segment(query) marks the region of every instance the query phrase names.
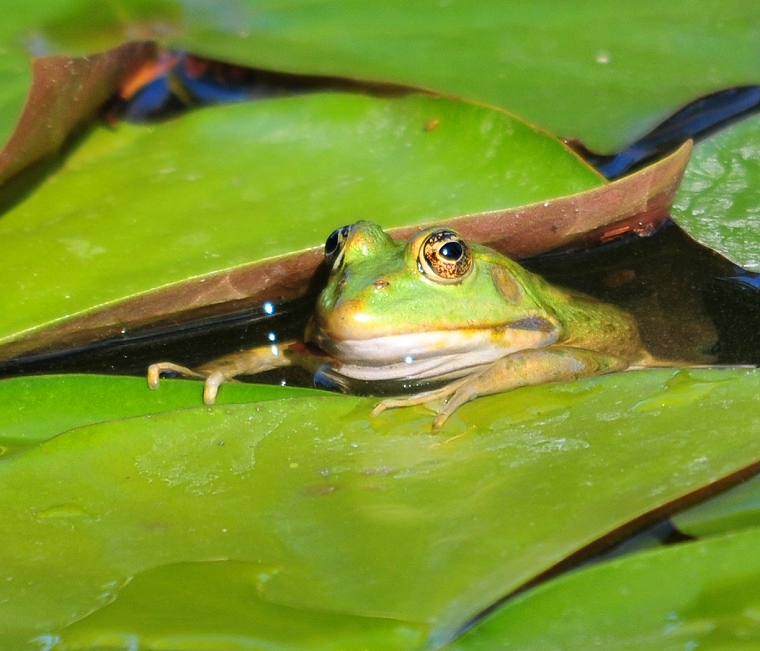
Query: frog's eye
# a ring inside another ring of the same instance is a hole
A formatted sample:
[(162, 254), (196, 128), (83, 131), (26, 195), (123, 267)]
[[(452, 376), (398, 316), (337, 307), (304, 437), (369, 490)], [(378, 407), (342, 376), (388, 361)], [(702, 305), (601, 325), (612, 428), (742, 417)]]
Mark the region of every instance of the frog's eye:
[(453, 283), (460, 282), (470, 273), (472, 266), (472, 255), (469, 247), (459, 235), (451, 230), (442, 229), (432, 232), (424, 241), (419, 252), (419, 267), (421, 272), (439, 282), (444, 283)]
[(351, 230), (351, 226), (344, 226), (333, 231), (327, 239), (325, 243), (324, 253), (326, 262), (331, 269), (335, 269), (342, 263), (345, 245)]

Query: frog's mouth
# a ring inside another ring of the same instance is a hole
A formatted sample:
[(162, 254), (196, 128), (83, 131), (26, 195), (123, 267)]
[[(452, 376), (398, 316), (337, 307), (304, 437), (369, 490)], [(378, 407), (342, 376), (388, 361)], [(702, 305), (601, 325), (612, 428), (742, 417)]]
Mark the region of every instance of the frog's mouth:
[(373, 338), (336, 340), (312, 321), (306, 331), (306, 340), (341, 362), (335, 370), (339, 374), (353, 379), (375, 381), (409, 379), (451, 379), (472, 373), (500, 358), (521, 350), (546, 347), (556, 342), (559, 337), (559, 328), (533, 327), (526, 323), (517, 324), (513, 327), (452, 330), (379, 336)]

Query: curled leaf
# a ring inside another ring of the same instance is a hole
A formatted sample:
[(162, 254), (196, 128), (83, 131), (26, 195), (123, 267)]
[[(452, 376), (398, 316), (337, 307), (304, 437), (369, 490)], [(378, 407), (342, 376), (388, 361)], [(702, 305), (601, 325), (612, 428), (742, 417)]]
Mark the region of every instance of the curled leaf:
[[(281, 302), (302, 297), (308, 292), (322, 259), (321, 249), (312, 248), (189, 279), (107, 306), (32, 332), (28, 336), (6, 343), (0, 350), (0, 359), (5, 360), (18, 356), (68, 348), (118, 335), (126, 329), (149, 328), (226, 314), (261, 306), (266, 302)], [(665, 220), (691, 151), (691, 143), (686, 143), (672, 155), (628, 177), (584, 192), (515, 208), (478, 213), (436, 221), (454, 226), (466, 237), (491, 246), (510, 256), (520, 257), (538, 254), (589, 237), (611, 236), (628, 231), (649, 232), (656, 224)], [(425, 224), (389, 230), (395, 237), (405, 237)]]
[(156, 45), (148, 42), (134, 42), (101, 53), (86, 57), (52, 56), (40, 57), (32, 61), (32, 83), (23, 111), (15, 128), (0, 154), (0, 184), (30, 165), (57, 152), (69, 136), (88, 122), (116, 92), (123, 80), (145, 61), (154, 56)]
[[(208, 108), (150, 128), (121, 124), (114, 129), (94, 128), (37, 190), (7, 212), (0, 221), (0, 253), (7, 283), (0, 284), (0, 302), (6, 311), (0, 325), (1, 344), (24, 338), (45, 340), (9, 351), (57, 350), (112, 334), (111, 317), (121, 322), (116, 331), (173, 318), (177, 309), (201, 310), (222, 300), (250, 302), (251, 282), (274, 300), (300, 295), (319, 264), (317, 251), (293, 260), (285, 254), (316, 247), (337, 226), (370, 217), (386, 228), (541, 201), (603, 186), (603, 178), (554, 137), (502, 111), (455, 100), (416, 94), (390, 98), (332, 91)], [(141, 302), (153, 292), (178, 286), (178, 293), (159, 294), (155, 304)], [(138, 300), (121, 313), (118, 306), (134, 299)], [(106, 321), (90, 315), (106, 310)], [(62, 326), (48, 337), (42, 331)]]

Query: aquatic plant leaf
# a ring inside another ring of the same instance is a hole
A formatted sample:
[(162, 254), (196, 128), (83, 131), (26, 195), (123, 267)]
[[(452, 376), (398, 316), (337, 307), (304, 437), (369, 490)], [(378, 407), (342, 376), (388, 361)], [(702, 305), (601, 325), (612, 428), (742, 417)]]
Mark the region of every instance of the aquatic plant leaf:
[(649, 0), (623, 6), (586, 0), (570, 3), (554, 0), (538, 5), (490, 0), (474, 3), (458, 0), (442, 4), (436, 0), (342, 0), (320, 3), (317, 11), (309, 0), (281, 4), (249, 0), (218, 16), (210, 29), (208, 14), (197, 21), (189, 4), (182, 32), (169, 42), (202, 54), (268, 69), (345, 76), (351, 78), (391, 81), (482, 101), (505, 108), (561, 137), (578, 139), (598, 153), (612, 153), (640, 137), (692, 99), (727, 87), (760, 83), (760, 48), (754, 26), (760, 22), (760, 7), (742, 1), (701, 3), (698, 11), (687, 1), (665, 3)]
[(268, 70), (393, 82), (482, 101), (508, 109), (560, 136), (579, 139), (599, 153), (612, 153), (640, 137), (687, 102), (718, 89), (760, 83), (760, 48), (755, 27), (760, 21), (760, 6), (740, 0), (701, 2), (697, 12), (689, 0), (645, 0), (623, 6), (591, 0), (504, 4), (503, 0), (455, 0), (443, 3), (438, 0), (329, 0), (315, 4), (312, 0), (216, 2), (212, 5), (187, 1), (146, 3), (142, 0), (120, 2), (120, 11), (93, 11), (93, 0), (73, 4), (43, 30), (48, 39), (62, 47), (80, 48), (90, 39), (102, 47), (104, 33), (112, 38), (129, 33), (131, 11), (133, 32), (158, 35), (162, 43), (214, 58)]
[(57, 152), (71, 133), (89, 123), (111, 97), (115, 95), (121, 83), (137, 68), (155, 54), (155, 45), (150, 43), (129, 43), (104, 53), (83, 57), (49, 56), (33, 59), (31, 88), (18, 122), (0, 154), (0, 185), (10, 177), (37, 161)]
[(760, 529), (755, 528), (739, 534), (676, 545), (619, 559), (564, 576), (521, 595), (503, 606), (461, 638), (444, 648), (448, 651), (484, 651), (493, 649), (586, 651), (591, 648), (672, 651), (686, 649), (713, 649), (754, 648), (760, 645), (760, 632), (756, 614), (760, 608)]
[(756, 115), (736, 123), (699, 142), (696, 146), (673, 205), (673, 219), (694, 238), (719, 252), (746, 269), (760, 273), (760, 203), (758, 199), (758, 186), (760, 182), (760, 116)]
[[(120, 80), (155, 50), (156, 45), (147, 41), (172, 32), (173, 21), (180, 17), (181, 11), (172, 0), (129, 0), (113, 5), (84, 0), (58, 0), (54, 3), (36, 3), (23, 0), (1, 0), (2, 17), (0, 28), (0, 183), (42, 157), (52, 155), (72, 132), (84, 127), (118, 88)], [(76, 20), (69, 18), (76, 13)]]
[(8, 111), (0, 111), (0, 142), (4, 142), (16, 122), (29, 86), (27, 42), (29, 51), (80, 57), (134, 40), (157, 39), (160, 43), (215, 58), (267, 70), (394, 83), (466, 97), (506, 108), (560, 136), (577, 139), (599, 153), (611, 153), (636, 140), (689, 101), (719, 89), (760, 83), (760, 59), (754, 27), (760, 19), (760, 7), (740, 0), (703, 2), (697, 12), (687, 0), (665, 3), (647, 0), (622, 7), (584, 0), (570, 4), (557, 0), (545, 2), (539, 10), (529, 3), (506, 6), (500, 0), (439, 2), (435, 0), (333, 0), (316, 5), (310, 0), (275, 2), (253, 0), (216, 2), (212, 5), (184, 0), (124, 0), (113, 6), (92, 0), (60, 0), (53, 4), (3, 0), (4, 23), (0, 28), (0, 43), (8, 52), (3, 61), (10, 73), (2, 76)]
[[(569, 159), (567, 185), (586, 183), (596, 188), (511, 209), (507, 208), (451, 218), (452, 204), (440, 205), (441, 193), (446, 192), (454, 203), (459, 191), (453, 195), (436, 184), (444, 178), (439, 167), (426, 207), (419, 179), (428, 177), (427, 173), (393, 181), (386, 176), (386, 166), (398, 157), (397, 151), (389, 151), (387, 160), (378, 155), (374, 163), (387, 184), (381, 188), (367, 176), (347, 191), (340, 186), (330, 198), (304, 179), (304, 207), (288, 206), (284, 215), (277, 184), (260, 189), (260, 202), (254, 209), (267, 220), (266, 210), (279, 211), (282, 218), (270, 225), (260, 221), (251, 237), (247, 264), (201, 274), (209, 266), (204, 253), (175, 251), (177, 263), (193, 278), (184, 282), (179, 275), (174, 284), (167, 283), (166, 273), (156, 268), (154, 277), (144, 278), (144, 289), (115, 295), (116, 286), (105, 288), (113, 298), (96, 302), (91, 289), (84, 297), (90, 304), (66, 319), (37, 325), (27, 332), (11, 334), (0, 348), (0, 359), (90, 342), (128, 330), (168, 322), (184, 322), (303, 296), (313, 286), (314, 276), (322, 261), (321, 250), (311, 249), (286, 255), (280, 241), (295, 247), (316, 243), (336, 226), (363, 216), (388, 226), (411, 222), (418, 224), (390, 229), (396, 237), (407, 237), (422, 223), (441, 222), (457, 227), (465, 236), (516, 257), (536, 254), (574, 241), (612, 237), (628, 231), (649, 232), (665, 218), (692, 148), (688, 142), (674, 154), (628, 177), (605, 185), (583, 168), (572, 174), (574, 159)], [(208, 225), (204, 206), (196, 217), (196, 235), (204, 244), (213, 237), (220, 251), (224, 247), (239, 255), (232, 262), (246, 259), (234, 250), (246, 242), (235, 229), (245, 229), (251, 215), (242, 212), (247, 205), (229, 205), (228, 231)], [(172, 241), (183, 242), (190, 238), (190, 217), (200, 206), (191, 206), (167, 218), (183, 222), (178, 233), (166, 233), (154, 260), (146, 260), (150, 267), (165, 263)], [(488, 177), (473, 180), (461, 202), (486, 202), (489, 193), (510, 205), (520, 201), (503, 186), (492, 187)], [(509, 167), (500, 173), (523, 175), (546, 165), (569, 154), (560, 148), (540, 164), (534, 154), (525, 153), (534, 163), (526, 168), (515, 151), (498, 162)], [(441, 115), (441, 108), (467, 112), (474, 109), (468, 105), (440, 106), (441, 100), (408, 97), (401, 103), (432, 107)], [(313, 222), (319, 213), (325, 222), (322, 233), (313, 237), (314, 229), (286, 228), (283, 223)], [(133, 251), (159, 245), (151, 240), (135, 242), (134, 248), (114, 252), (116, 260), (124, 264), (124, 254), (134, 259)], [(395, 183), (400, 204), (378, 207)], [(363, 192), (373, 212), (367, 213), (356, 206)], [(349, 206), (342, 215), (336, 215), (342, 193)], [(539, 182), (534, 193), (559, 191), (554, 185), (544, 188)], [(109, 228), (96, 235), (106, 243), (113, 235)], [(270, 168), (274, 165), (271, 154), (256, 164)], [(479, 183), (486, 188), (478, 198), (469, 194)], [(12, 301), (39, 310), (19, 295)], [(258, 248), (264, 236), (275, 249)], [(299, 167), (314, 165), (310, 155), (307, 162), (295, 161)], [(296, 155), (291, 147), (283, 160), (293, 160)], [(151, 217), (144, 230), (148, 238), (153, 226)], [(133, 284), (135, 275), (130, 269), (128, 281)], [(317, 185), (324, 180), (318, 175), (312, 182)], [(431, 219), (431, 208), (441, 216)], [(154, 287), (159, 276), (164, 287)], [(461, 174), (462, 170), (455, 168), (450, 173)], [(125, 204), (135, 200), (125, 195)], [(115, 273), (124, 277), (123, 267)]]
[(20, 48), (8, 48), (0, 59), (0, 145), (4, 144), (14, 129), (22, 112), (24, 103), (31, 81), (31, 65), (28, 55)]
[[(87, 326), (90, 313), (183, 281), (189, 281), (163, 306), (161, 297), (149, 305), (147, 319), (174, 321), (178, 309), (201, 312), (207, 303), (247, 299), (250, 289), (240, 285), (234, 268), (254, 262), (270, 261), (291, 252), (320, 245), (335, 227), (369, 218), (386, 227), (428, 222), (446, 217), (528, 204), (604, 186), (603, 179), (559, 141), (499, 110), (421, 94), (389, 99), (346, 93), (324, 93), (206, 109), (152, 128), (123, 125), (116, 130), (95, 129), (44, 184), (0, 219), (0, 258), (6, 281), (0, 285), (2, 358), (44, 348), (56, 349), (122, 331), (146, 320), (145, 310), (112, 311), (106, 321)], [(318, 264), (317, 250), (258, 277), (268, 291), (255, 299), (279, 301), (300, 292)], [(57, 331), (51, 329), (77, 317), (78, 323)]]
[(57, 632), (58, 649), (96, 649), (106, 644), (113, 648), (128, 647), (139, 639), (140, 649), (191, 649), (195, 651), (249, 651), (253, 649), (277, 650), (364, 651), (368, 650), (401, 651), (420, 648), (424, 643), (429, 626), (423, 623), (406, 622), (387, 618), (376, 618), (289, 607), (264, 600), (257, 594), (268, 577), (278, 572), (280, 568), (259, 563), (225, 560), (174, 564), (160, 567), (139, 574), (120, 590), (115, 602)]
[(745, 482), (705, 502), (677, 514), (673, 517), (673, 521), (678, 530), (685, 534), (696, 537), (718, 535), (740, 529), (760, 526), (760, 478), (754, 477)]
[[(162, 384), (161, 391), (145, 391), (146, 382), (145, 378), (71, 374), (9, 378), (0, 381), (0, 447), (4, 450), (2, 458), (33, 446), (63, 432), (95, 423), (139, 416), (173, 410), (198, 407), (201, 394), (200, 384), (194, 381), (178, 380)], [(303, 388), (234, 383), (225, 385), (219, 396), (219, 404), (239, 403), (317, 394), (321, 392)]]
[[(739, 479), (760, 459), (760, 415), (754, 408), (760, 375), (752, 370), (635, 371), (568, 384), (532, 387), (475, 401), (459, 410), (440, 433), (431, 434), (432, 413), (420, 406), (369, 416), (374, 400), (342, 396), (303, 398), (175, 411), (93, 425), (66, 432), (0, 464), (0, 507), (5, 516), (0, 561), (11, 581), (0, 582), (0, 628), (10, 640), (61, 633), (69, 624), (114, 603), (76, 631), (112, 630), (148, 638), (165, 630), (161, 615), (130, 618), (127, 613), (137, 602), (155, 599), (153, 584), (139, 578), (169, 565), (217, 560), (259, 564), (253, 602), (339, 616), (380, 617), (427, 628), (433, 643), (444, 641), (481, 610), (547, 570), (631, 526), (641, 526), (698, 497), (699, 490)], [(119, 607), (119, 593), (133, 575), (139, 580)], [(210, 577), (209, 595), (219, 590), (218, 577)]]
[[(2, 5), (3, 19), (0, 23), (0, 97), (0, 147), (5, 144), (19, 121), (31, 86), (32, 70), (31, 56), (34, 50), (47, 50), (47, 46), (39, 28), (51, 14), (52, 5), (48, 3), (31, 3), (20, 0), (3, 0)], [(62, 10), (66, 14), (70, 9), (66, 0), (62, 0), (52, 11)]]

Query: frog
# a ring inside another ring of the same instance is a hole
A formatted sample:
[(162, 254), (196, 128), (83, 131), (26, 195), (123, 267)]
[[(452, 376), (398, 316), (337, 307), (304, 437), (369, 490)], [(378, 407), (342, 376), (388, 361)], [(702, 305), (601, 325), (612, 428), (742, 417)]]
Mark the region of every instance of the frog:
[(275, 368), (297, 365), (316, 375), (323, 372), (347, 379), (372, 383), (406, 380), (424, 388), (420, 392), (381, 399), (371, 413), (374, 417), (387, 409), (437, 403), (432, 429), (439, 430), (459, 407), (476, 398), (538, 384), (566, 382), (648, 365), (652, 358), (643, 347), (635, 319), (621, 308), (576, 291), (555, 286), (508, 257), (484, 245), (467, 241), (456, 229), (443, 225), (424, 227), (406, 240), (395, 240), (373, 221), (359, 221), (331, 232), (324, 245), (324, 259), (330, 273), (307, 324), (303, 339), (257, 347), (228, 355), (192, 369), (169, 362), (152, 363), (148, 371), (148, 385), (155, 390), (164, 372), (204, 380), (204, 403), (214, 404), (220, 384)]

